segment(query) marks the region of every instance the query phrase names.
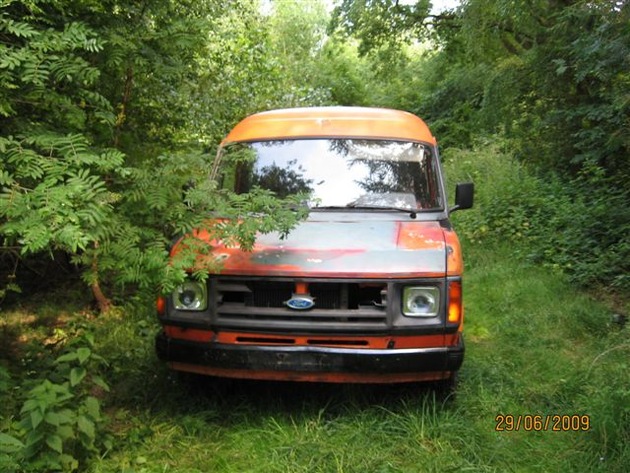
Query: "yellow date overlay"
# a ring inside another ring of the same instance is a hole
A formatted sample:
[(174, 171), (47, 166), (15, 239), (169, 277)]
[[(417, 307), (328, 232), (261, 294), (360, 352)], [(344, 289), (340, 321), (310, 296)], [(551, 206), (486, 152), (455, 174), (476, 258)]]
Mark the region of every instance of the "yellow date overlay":
[(498, 414), (495, 418), (495, 431), (505, 432), (518, 431), (542, 431), (565, 432), (582, 432), (590, 430), (591, 426), (590, 415), (580, 415), (576, 414), (572, 415), (562, 414), (520, 414), (516, 415), (512, 414)]

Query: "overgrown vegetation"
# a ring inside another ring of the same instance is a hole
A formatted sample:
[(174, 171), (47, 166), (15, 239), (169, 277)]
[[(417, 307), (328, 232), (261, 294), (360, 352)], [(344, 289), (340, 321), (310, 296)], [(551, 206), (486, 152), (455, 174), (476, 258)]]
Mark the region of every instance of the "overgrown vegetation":
[[(80, 332), (92, 333), (95, 341), (93, 352), (106, 357), (109, 365), (96, 368), (112, 389), (94, 392), (108, 420), (97, 427), (96, 436), (111, 440), (111, 448), (102, 444), (100, 454), (80, 457), (79, 470), (96, 472), (309, 471), (381, 471), (402, 472), (458, 470), (492, 471), (519, 470), (624, 472), (629, 460), (630, 395), (625, 375), (630, 342), (628, 330), (611, 322), (609, 310), (578, 292), (554, 272), (518, 261), (509, 246), (468, 244), (466, 295), (467, 358), (462, 371), (457, 397), (446, 402), (434, 399), (434, 391), (415, 384), (406, 386), (300, 385), (256, 382), (194, 381), (186, 383), (170, 374), (153, 354), (154, 315), (148, 310), (142, 312), (127, 310), (118, 317), (92, 318), (79, 311), (65, 315), (56, 328), (66, 331), (66, 344)], [(3, 430), (23, 442), (19, 411), (33, 395), (19, 386), (42, 373), (43, 358), (54, 358), (53, 350), (14, 344), (17, 366), (6, 383), (13, 405), (2, 407)], [(498, 414), (589, 416), (589, 431), (496, 431)], [(40, 318), (44, 313), (63, 313), (64, 304), (37, 302), (34, 306), (17, 308), (5, 313), (3, 346), (7, 346), (6, 334), (16, 333), (27, 317)], [(2, 471), (27, 471), (29, 466), (16, 451)], [(34, 343), (55, 334), (49, 327), (26, 331)]]
[(90, 388), (108, 391), (109, 387), (97, 373), (98, 369), (97, 365), (103, 363), (104, 359), (93, 352), (93, 336), (88, 332), (83, 338), (79, 337), (68, 344), (66, 352), (54, 360), (49, 377), (36, 383), (26, 394), (20, 413), (20, 421), (17, 428), (19, 439), (3, 433), (3, 441), (8, 448), (8, 453), (15, 456), (2, 458), (7, 469), (23, 469), (27, 471), (74, 471), (91, 456), (107, 448), (111, 448), (111, 441), (108, 435), (103, 434), (102, 427), (104, 420), (101, 414), (99, 400), (90, 394)]
[(448, 149), (445, 155), (445, 160), (455, 166), (450, 181), (459, 182), (472, 179), (482, 191), (477, 194), (475, 211), (458, 217), (459, 229), (471, 242), (490, 245), (500, 241), (511, 241), (514, 245), (514, 255), (564, 274), (581, 287), (597, 285), (599, 290), (614, 291), (627, 294), (630, 270), (628, 256), (630, 242), (626, 235), (630, 214), (624, 202), (624, 191), (606, 184), (607, 179), (600, 175), (601, 189), (595, 194), (586, 194), (596, 180), (595, 176), (575, 179), (569, 185), (556, 175), (548, 174), (544, 177), (536, 175), (510, 152), (504, 139), (481, 143), (471, 150)]
[[(386, 0), (368, 3), (342, 2), (335, 12), (326, 37), (327, 12), (319, 2), (280, 2), (273, 5), (269, 20), (252, 1), (231, 9), (216, 1), (192, 2), (151, 1), (137, 7), (118, 2), (73, 2), (5, 0), (0, 17), (2, 61), (0, 65), (1, 103), (0, 232), (3, 267), (0, 296), (18, 288), (14, 275), (21, 257), (70, 257), (104, 308), (138, 290), (169, 287), (183, 273), (167, 269), (165, 248), (173, 237), (203, 221), (208, 212), (229, 213), (235, 197), (219, 193), (207, 179), (218, 141), (232, 124), (250, 112), (271, 107), (336, 103), (386, 106), (410, 110), (427, 119), (444, 148), (483, 149), (484, 140), (497, 142), (541, 183), (529, 203), (512, 196), (513, 211), (541, 215), (551, 210), (556, 217), (542, 225), (530, 225), (528, 234), (541, 244), (532, 250), (540, 259), (568, 270), (576, 282), (622, 291), (627, 287), (630, 215), (626, 203), (630, 201), (627, 128), (629, 121), (628, 4), (607, 0), (595, 2), (493, 2), (474, 0), (455, 10), (432, 15), (427, 1), (402, 6)], [(260, 225), (287, 229), (296, 221), (285, 211), (287, 219), (269, 218)], [(265, 207), (252, 198), (250, 210)], [(279, 211), (284, 207), (279, 201), (270, 207)]]
[[(104, 318), (82, 309), (89, 300), (80, 290), (64, 290), (4, 311), (2, 322), (2, 359), (7, 362), (0, 385), (7, 400), (1, 409), (2, 471), (41, 471), (43, 464), (50, 470), (63, 460), (63, 471), (124, 472), (279, 471), (381, 471), (402, 472), (459, 470), (492, 471), (519, 470), (624, 472), (630, 459), (630, 391), (627, 380), (630, 332), (607, 306), (580, 292), (555, 267), (537, 265), (526, 255), (528, 227), (536, 223), (534, 214), (506, 209), (496, 220), (487, 218), (488, 206), (509, 200), (513, 194), (523, 199), (541, 184), (498, 149), (489, 145), (478, 152), (450, 151), (445, 159), (449, 180), (466, 175), (502, 185), (480, 185), (477, 190), (478, 207), (453, 216), (464, 237), (466, 258), (466, 317), (467, 355), (455, 399), (436, 399), (434, 391), (422, 385), (395, 386), (311, 385), (176, 379), (155, 357), (152, 340), (157, 327), (152, 308), (128, 305)], [(583, 423), (563, 431), (496, 430), (498, 415), (579, 416)], [(495, 231), (510, 236), (510, 242), (491, 237)], [(522, 234), (503, 232), (516, 226)], [(627, 303), (616, 308), (628, 312)]]
[[(330, 22), (322, 2), (274, 2), (265, 14), (256, 2), (170, 1), (0, 0), (0, 397), (0, 471), (186, 472), (219, 471), (626, 471), (630, 460), (630, 388), (627, 377), (630, 342), (627, 328), (630, 246), (629, 101), (630, 4), (611, 0), (552, 2), (470, 0), (456, 10), (431, 14), (429, 2), (341, 1)], [(217, 143), (233, 123), (251, 112), (274, 107), (322, 104), (374, 105), (406, 109), (426, 118), (441, 143), (449, 184), (473, 179), (477, 187), (475, 209), (452, 216), (465, 245), (467, 357), (457, 398), (444, 402), (423, 386), (368, 387), (208, 381), (191, 387), (174, 378), (153, 356), (155, 324), (151, 297), (182, 279), (190, 260), (167, 265), (167, 247), (173, 237), (204, 225), (209, 215), (260, 215), (243, 226), (225, 227), (226, 234), (247, 246), (257, 230), (288, 230), (300, 217), (289, 203), (263, 191), (240, 196), (221, 191), (210, 177)], [(496, 431), (498, 414), (588, 416), (588, 431)], [(78, 275), (92, 289), (93, 297), (75, 283)], [(107, 316), (97, 316), (93, 296)], [(56, 289), (36, 293), (53, 280)]]
[[(575, 281), (587, 286), (592, 284), (627, 293), (630, 215), (627, 204), (630, 200), (630, 144), (626, 130), (630, 122), (630, 104), (627, 93), (630, 84), (629, 39), (630, 7), (627, 3), (613, 0), (552, 2), (474, 0), (466, 2), (455, 10), (431, 15), (427, 1), (405, 4), (383, 0), (369, 3), (345, 1), (335, 11), (335, 23), (345, 32), (359, 39), (361, 51), (378, 61), (385, 60), (389, 68), (383, 73), (394, 80), (401, 70), (390, 63), (404, 50), (400, 45), (415, 40), (432, 40), (432, 52), (422, 60), (422, 69), (415, 69), (413, 60), (406, 68), (425, 80), (413, 82), (418, 96), (410, 102), (406, 99), (409, 89), (403, 86), (400, 93), (388, 95), (387, 106), (401, 106), (427, 119), (443, 148), (484, 149), (486, 141), (500, 142), (503, 153), (516, 159), (516, 169), (526, 164), (532, 176), (527, 195), (506, 195), (507, 202), (486, 202), (487, 218), (497, 210), (501, 225), (510, 225), (504, 213), (522, 213), (522, 223), (532, 219), (533, 212), (540, 217), (530, 227), (526, 235), (539, 237), (540, 246), (533, 249), (540, 259), (569, 270)], [(523, 233), (523, 228), (505, 228), (498, 238)], [(545, 222), (544, 213), (553, 217)]]
[[(272, 100), (279, 90), (271, 87), (276, 74), (266, 49), (252, 49), (247, 45), (267, 40), (261, 16), (250, 2), (243, 2), (242, 9), (225, 9), (222, 2), (145, 2), (141, 7), (122, 2), (3, 1), (0, 17), (0, 107), (0, 252), (12, 265), (3, 272), (2, 292), (19, 288), (14, 281), (21, 257), (44, 259), (51, 255), (68, 255), (92, 289), (102, 311), (111, 307), (110, 299), (125, 300), (130, 293), (164, 291), (185, 276), (181, 266), (169, 266), (166, 249), (171, 239), (193, 228), (204, 228), (210, 215), (256, 214), (260, 217), (225, 229), (242, 243), (250, 242), (257, 229), (287, 231), (301, 216), (285, 210), (290, 205), (262, 192), (243, 198), (218, 189), (209, 177), (217, 141), (231, 124), (266, 100)], [(220, 34), (216, 41), (207, 41), (212, 31)]]

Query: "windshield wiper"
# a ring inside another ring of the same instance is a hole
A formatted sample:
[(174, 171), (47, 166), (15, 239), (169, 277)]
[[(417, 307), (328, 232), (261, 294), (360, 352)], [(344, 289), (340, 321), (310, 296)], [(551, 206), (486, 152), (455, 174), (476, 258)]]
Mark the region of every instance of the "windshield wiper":
[(346, 210), (350, 209), (357, 210), (375, 210), (394, 211), (408, 213), (411, 219), (415, 219), (417, 215), (417, 210), (405, 208), (384, 206), (360, 206), (349, 204), (345, 206), (326, 206), (312, 207), (311, 210)]

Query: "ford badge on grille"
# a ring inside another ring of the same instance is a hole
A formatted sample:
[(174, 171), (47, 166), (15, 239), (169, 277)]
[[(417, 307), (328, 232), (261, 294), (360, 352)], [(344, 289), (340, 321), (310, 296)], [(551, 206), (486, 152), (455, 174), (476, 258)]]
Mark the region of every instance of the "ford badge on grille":
[(310, 295), (306, 294), (301, 294), (299, 295), (293, 294), (291, 299), (285, 301), (285, 305), (291, 309), (298, 310), (306, 310), (310, 309), (314, 307), (315, 303), (313, 299)]

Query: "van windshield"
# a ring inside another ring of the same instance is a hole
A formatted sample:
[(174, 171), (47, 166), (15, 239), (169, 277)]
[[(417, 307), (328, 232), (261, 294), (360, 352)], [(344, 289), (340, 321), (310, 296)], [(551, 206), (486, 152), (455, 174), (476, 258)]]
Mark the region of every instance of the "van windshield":
[(430, 147), (420, 143), (380, 140), (352, 139), (306, 139), (302, 140), (281, 140), (230, 144), (221, 151), (221, 186), (242, 194), (257, 186), (272, 191), (279, 197), (302, 193), (307, 195), (309, 207), (313, 210), (331, 208), (393, 208), (407, 210), (439, 210), (443, 208), (443, 200), (440, 189), (436, 159)]

